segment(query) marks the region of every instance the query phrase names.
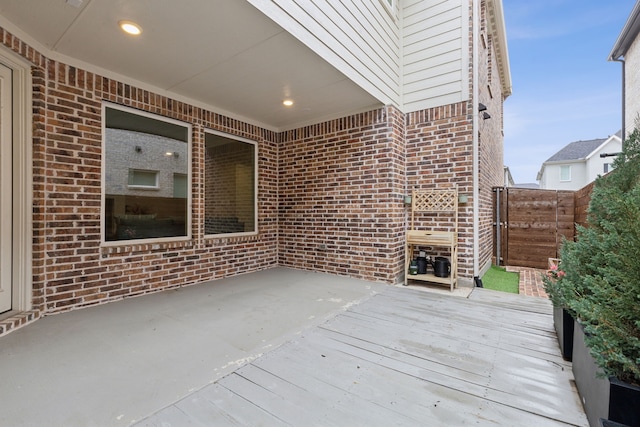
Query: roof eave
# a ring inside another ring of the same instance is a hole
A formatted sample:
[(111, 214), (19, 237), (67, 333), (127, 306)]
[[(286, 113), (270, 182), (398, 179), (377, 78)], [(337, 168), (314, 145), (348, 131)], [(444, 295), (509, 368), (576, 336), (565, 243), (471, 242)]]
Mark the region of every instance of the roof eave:
[(496, 54), (496, 58), (499, 68), (499, 73), (502, 84), (503, 100), (512, 94), (512, 84), (509, 58), (504, 15), (502, 0), (490, 0), (488, 3), (488, 10), (490, 26), (494, 39), (494, 45)]
[(612, 135), (608, 138), (601, 144), (585, 157), (586, 160), (588, 160), (594, 156), (594, 155), (600, 151), (607, 145), (611, 142), (616, 140), (621, 143), (621, 138), (614, 134), (615, 135)]
[(638, 19), (640, 15), (640, 2), (636, 2), (626, 22), (613, 47), (608, 58), (609, 61), (616, 61), (625, 56), (629, 48), (637, 36), (640, 32), (640, 19)]

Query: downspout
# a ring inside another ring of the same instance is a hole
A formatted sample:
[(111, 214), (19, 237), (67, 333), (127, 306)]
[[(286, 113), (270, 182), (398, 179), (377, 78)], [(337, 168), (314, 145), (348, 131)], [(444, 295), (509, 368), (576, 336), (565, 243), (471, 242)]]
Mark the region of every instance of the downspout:
[(479, 77), (478, 43), (479, 39), (479, 0), (473, 0), (473, 5), (472, 9), (473, 19), (472, 24), (473, 28), (472, 39), (472, 77), (472, 124), (473, 134), (472, 138), (473, 186), (472, 194), (473, 198), (472, 212), (473, 218), (473, 274), (475, 283), (479, 282), (479, 178), (479, 118), (477, 105), (479, 97), (479, 89), (478, 85)]

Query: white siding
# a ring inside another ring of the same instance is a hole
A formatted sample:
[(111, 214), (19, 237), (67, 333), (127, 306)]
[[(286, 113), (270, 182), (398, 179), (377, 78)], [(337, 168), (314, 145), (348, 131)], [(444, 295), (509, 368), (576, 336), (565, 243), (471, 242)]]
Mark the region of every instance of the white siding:
[(598, 175), (605, 175), (604, 170), (604, 163), (613, 163), (616, 157), (609, 157), (601, 158), (600, 153), (619, 153), (622, 149), (622, 145), (620, 140), (612, 137), (601, 147), (592, 154), (587, 160), (587, 175), (588, 183), (596, 179)]
[(624, 58), (625, 62), (625, 119), (626, 135), (630, 134), (639, 123), (636, 122), (640, 116), (640, 75), (637, 71), (640, 67), (640, 38), (636, 38), (629, 48)]
[(468, 0), (405, 0), (401, 2), (403, 18), (403, 97), (404, 111), (409, 112), (467, 100), (469, 96), (469, 21)]
[[(542, 178), (540, 181), (540, 186), (542, 189), (563, 190), (576, 190), (580, 189), (590, 182), (587, 180), (586, 163), (583, 161), (579, 162), (558, 164), (547, 164), (545, 167)], [(561, 170), (561, 166), (564, 166), (567, 165), (571, 167), (571, 181), (560, 181)]]
[(400, 83), (400, 20), (396, 16), (398, 11), (390, 14), (382, 0), (247, 0), (254, 6), (306, 45), (330, 64), (383, 103), (401, 106)]

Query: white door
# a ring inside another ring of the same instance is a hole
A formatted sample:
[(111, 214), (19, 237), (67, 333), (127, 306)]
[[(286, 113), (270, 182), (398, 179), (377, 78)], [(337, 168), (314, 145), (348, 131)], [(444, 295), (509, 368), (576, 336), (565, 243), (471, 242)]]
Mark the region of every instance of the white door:
[(12, 70), (0, 64), (0, 313), (12, 310), (12, 212), (13, 208), (12, 199), (12, 103)]

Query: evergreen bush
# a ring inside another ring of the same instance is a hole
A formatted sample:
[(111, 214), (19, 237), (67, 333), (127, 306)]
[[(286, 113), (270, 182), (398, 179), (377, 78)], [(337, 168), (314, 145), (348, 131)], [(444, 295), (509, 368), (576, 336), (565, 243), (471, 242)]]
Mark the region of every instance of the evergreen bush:
[(567, 309), (585, 326), (586, 342), (595, 360), (607, 376), (612, 376), (629, 383), (640, 385), (640, 130), (636, 129), (627, 139), (622, 152), (614, 162), (614, 171), (605, 177), (599, 177), (595, 183), (588, 210), (587, 227), (578, 227), (576, 241), (566, 241), (561, 250), (563, 277), (557, 280), (547, 279), (552, 300)]

